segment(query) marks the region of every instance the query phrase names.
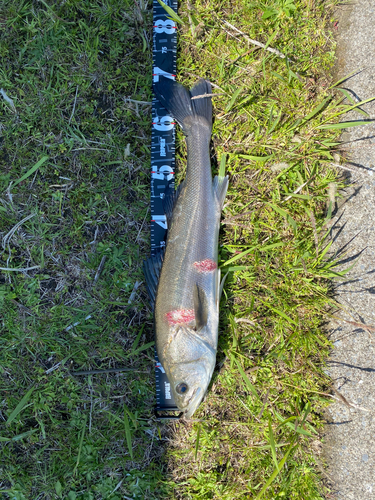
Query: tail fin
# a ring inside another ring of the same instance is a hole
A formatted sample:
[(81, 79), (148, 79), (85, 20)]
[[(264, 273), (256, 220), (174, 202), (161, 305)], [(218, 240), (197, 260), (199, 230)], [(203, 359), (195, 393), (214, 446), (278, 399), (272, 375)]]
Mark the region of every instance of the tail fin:
[(197, 99), (192, 99), (192, 97), (205, 95), (211, 93), (211, 87), (210, 83), (203, 79), (199, 80), (190, 91), (178, 82), (160, 75), (159, 82), (154, 84), (155, 93), (160, 102), (173, 116), (186, 133), (187, 124), (184, 120), (188, 117), (193, 117), (193, 123), (199, 117), (204, 118), (211, 129), (212, 124), (212, 106), (211, 97), (201, 97)]

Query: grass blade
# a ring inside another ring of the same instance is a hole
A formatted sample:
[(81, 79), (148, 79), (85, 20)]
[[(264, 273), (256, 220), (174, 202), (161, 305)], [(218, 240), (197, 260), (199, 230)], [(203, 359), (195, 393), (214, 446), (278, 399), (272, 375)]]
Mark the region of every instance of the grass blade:
[(277, 314), (285, 319), (290, 323), (296, 326), (297, 326), (297, 323), (288, 316), (282, 311), (276, 308), (272, 307), (268, 304), (267, 303), (262, 301), (263, 304)]
[(362, 71), (360, 68), (359, 70), (355, 70), (348, 75), (342, 78), (329, 87), (329, 89), (331, 89), (338, 86), (339, 85), (350, 78), (352, 76)]
[(292, 451), (294, 446), (294, 442), (293, 440), (290, 446), (278, 465), (279, 468), (276, 468), (260, 492), (254, 500), (259, 500), (263, 495), (268, 488), (272, 483), (277, 476), (284, 465), (288, 457)]
[(275, 130), (281, 119), (283, 115), (282, 111), (280, 111), (280, 112), (272, 124), (268, 131), (268, 134), (270, 134)]
[[(253, 445), (252, 448), (260, 449), (263, 450), (263, 449), (266, 450), (271, 449), (271, 446), (269, 445)], [(275, 448), (278, 448), (283, 447), (288, 445), (290, 443), (275, 443)]]
[(268, 423), (269, 431), (269, 440), (272, 454), (273, 460), (275, 464), (277, 470), (279, 470), (279, 465), (277, 461), (276, 449), (274, 437), (272, 427), (271, 420), (270, 418)]
[(258, 394), (255, 388), (251, 383), (248, 377), (242, 368), (240, 363), (239, 362), (232, 353), (231, 356), (232, 359), (236, 364), (245, 384), (247, 387), (258, 400), (259, 398)]
[(367, 120), (365, 121), (356, 121), (342, 122), (335, 124), (329, 124), (321, 125), (316, 128), (320, 129), (335, 130), (341, 129), (358, 126), (365, 125), (366, 125), (373, 122), (375, 120)]
[(359, 102), (351, 106), (344, 109), (344, 110), (337, 113), (332, 116), (331, 119), (338, 116), (342, 115), (359, 107), (374, 100), (375, 100), (375, 97), (372, 97), (365, 100)]
[(286, 84), (288, 83), (286, 79), (279, 74), (273, 71), (271, 71), (271, 75), (272, 74), (281, 81)]
[(146, 350), (154, 345), (156, 343), (153, 341), (139, 347), (131, 352), (128, 356), (135, 356), (133, 355), (137, 354), (142, 351)]
[(226, 154), (224, 153), (221, 157), (220, 165), (219, 170), (219, 177), (225, 177), (226, 158)]
[(197, 461), (197, 456), (199, 445), (200, 436), (201, 426), (198, 427), (196, 442), (195, 449), (195, 459), (193, 460)]
[(320, 254), (318, 260), (320, 262), (321, 262), (325, 255), (331, 247), (333, 242), (331, 241), (330, 241), (323, 250)]
[(158, 2), (164, 9), (167, 12), (171, 19), (183, 25), (184, 23), (184, 22), (177, 14), (172, 8), (165, 4), (162, 0), (158, 0)]
[(251, 266), (231, 266), (227, 268), (221, 267), (220, 268), (223, 273), (227, 273), (232, 272), (246, 270), (250, 269)]
[(246, 159), (252, 160), (256, 162), (265, 162), (274, 156), (274, 155), (263, 156), (249, 155), (242, 154), (238, 154), (238, 158), (239, 157)]
[[(295, 432), (299, 434), (305, 435), (312, 438), (312, 434), (302, 428), (310, 410), (309, 402), (305, 407), (305, 411), (301, 421), (298, 426), (298, 419), (295, 415), (284, 420), (282, 416), (279, 413), (275, 412), (275, 414), (278, 419), (281, 422), (278, 427), (285, 425), (289, 428)], [(315, 433), (317, 432), (311, 427), (312, 431)]]
[(12, 187), (14, 187), (27, 178), (35, 172), (40, 166), (46, 162), (49, 158), (48, 156), (44, 156), (30, 169), (19, 179), (13, 183)]
[(303, 122), (305, 122), (311, 119), (317, 115), (325, 106), (331, 99), (331, 97), (329, 97), (325, 99), (316, 107), (304, 118), (303, 117)]
[(10, 415), (6, 423), (9, 426), (12, 422), (18, 415), (26, 405), (28, 402), (35, 388), (33, 385), (27, 392)]
[[(338, 90), (343, 93), (343, 94), (352, 104), (356, 104), (355, 100), (354, 99), (349, 93), (346, 89), (340, 88), (336, 89)], [(369, 117), (369, 114), (365, 111), (359, 108), (356, 110), (367, 118)]]
[(310, 402), (309, 401), (306, 405), (304, 411), (305, 409), (301, 422), (301, 427), (305, 422), (306, 420), (309, 413), (310, 413), (311, 407)]
[(124, 419), (125, 433), (128, 450), (131, 458), (133, 460), (132, 440), (132, 438), (130, 426), (128, 416), (126, 411), (124, 409)]
[(282, 426), (287, 424), (288, 422), (292, 422), (296, 420), (297, 417), (295, 416), (294, 415), (286, 419), (282, 419), (284, 418), (277, 412), (274, 412), (275, 415), (277, 419), (281, 422), (278, 427), (282, 427)]
[(136, 351), (138, 344), (140, 340), (140, 338), (143, 332), (144, 328), (145, 325), (143, 324), (132, 346), (131, 356), (132, 355), (136, 352)]
[(311, 438), (312, 436), (312, 434), (305, 430), (300, 427), (298, 427), (294, 429), (295, 431), (296, 432), (300, 434), (305, 435)]
[(312, 199), (313, 197), (314, 196), (308, 195), (304, 195), (293, 193), (285, 193), (288, 197), (301, 199), (308, 200)]
[[(260, 251), (265, 251), (282, 246), (284, 242), (280, 242), (262, 247), (259, 247), (259, 245), (254, 246), (245, 251), (242, 252), (238, 254), (234, 257), (223, 263), (221, 267), (227, 266), (228, 265), (238, 260), (249, 253), (256, 249)], [(235, 268), (232, 269), (235, 270)]]
[(23, 439), (39, 431), (37, 430), (39, 429), (32, 429), (34, 430), (27, 431), (11, 438), (11, 441), (18, 441)]
[(331, 97), (327, 97), (305, 117), (299, 122), (298, 121), (288, 130), (291, 131), (296, 128), (300, 125), (303, 125), (308, 121), (314, 117), (321, 111), (322, 111), (327, 104), (332, 98)]
[(313, 437), (312, 436), (310, 432), (306, 431), (299, 426), (295, 427), (297, 426), (293, 425), (290, 421), (284, 421), (280, 426), (285, 424), (287, 427), (296, 432), (299, 434), (305, 435), (309, 437)]
[(288, 212), (282, 209), (276, 205), (269, 203), (267, 203), (273, 210), (277, 212), (281, 215), (286, 218), (288, 222), (292, 227), (294, 231), (297, 231), (297, 225), (294, 219), (290, 216)]
[(85, 415), (85, 416), (81, 433), (80, 443), (79, 446), (77, 459), (76, 464), (73, 471), (73, 476), (75, 476), (77, 469), (79, 465), (80, 459), (83, 443), (85, 433), (86, 429), (87, 419), (87, 415)]
[(34, 430), (27, 431), (11, 438), (0, 437), (0, 442), (13, 442), (18, 441), (27, 437), (39, 431), (36, 429), (32, 429)]
[(233, 106), (238, 96), (243, 89), (243, 87), (240, 87), (234, 92), (230, 101), (226, 108), (225, 112), (229, 112), (230, 110)]
[(227, 266), (228, 265), (238, 260), (249, 253), (257, 248), (258, 248), (258, 246), (254, 246), (250, 248), (249, 249), (238, 254), (234, 257), (225, 262), (221, 267)]

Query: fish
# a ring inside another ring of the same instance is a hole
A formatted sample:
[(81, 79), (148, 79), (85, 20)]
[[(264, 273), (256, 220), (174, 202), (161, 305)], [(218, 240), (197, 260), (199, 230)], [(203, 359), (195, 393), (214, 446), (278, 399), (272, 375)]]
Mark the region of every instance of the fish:
[(202, 78), (190, 90), (174, 80), (161, 76), (154, 86), (155, 95), (181, 127), (187, 144), (187, 165), (185, 178), (176, 189), (167, 190), (164, 204), (168, 229), (165, 249), (150, 257), (144, 264), (147, 287), (154, 310), (154, 322), (157, 354), (169, 380), (176, 405), (187, 419), (192, 416), (205, 396), (215, 368), (218, 341), (219, 307), (221, 288), (218, 260), (218, 240), (221, 214), (228, 187), (228, 176), (212, 176), (210, 160), (210, 144), (212, 128), (211, 84)]

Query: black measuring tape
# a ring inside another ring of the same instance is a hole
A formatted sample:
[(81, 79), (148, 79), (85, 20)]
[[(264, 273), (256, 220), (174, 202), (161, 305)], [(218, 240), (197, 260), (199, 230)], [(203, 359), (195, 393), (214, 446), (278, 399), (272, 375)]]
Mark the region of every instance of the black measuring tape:
[[(163, 202), (166, 189), (174, 188), (175, 150), (175, 122), (168, 112), (158, 101), (154, 95), (152, 103), (151, 171), (151, 250), (152, 256), (166, 245), (167, 225)], [(169, 19), (166, 10), (155, 0), (153, 4), (153, 82), (157, 82), (160, 75), (174, 79), (176, 75), (177, 29), (176, 24), (173, 20)], [(180, 415), (172, 414), (179, 411), (173, 398), (168, 378), (158, 358), (155, 349), (155, 357), (156, 403), (155, 414), (158, 419), (178, 419)], [(165, 3), (177, 13), (177, 0), (166, 0)]]

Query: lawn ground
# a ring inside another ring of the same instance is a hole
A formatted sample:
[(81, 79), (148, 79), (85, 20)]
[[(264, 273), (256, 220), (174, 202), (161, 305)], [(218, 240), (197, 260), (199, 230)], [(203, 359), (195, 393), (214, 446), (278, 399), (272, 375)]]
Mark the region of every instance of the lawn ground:
[[(338, 115), (347, 109), (337, 88), (330, 88), (329, 70), (334, 59), (332, 3), (309, 0), (266, 0), (262, 2), (181, 2), (180, 9), (178, 79), (189, 86), (200, 76), (209, 79), (214, 86), (213, 173), (224, 163), (230, 180), (220, 239), (220, 263), (228, 277), (222, 298), (218, 364), (206, 399), (192, 421), (164, 425), (153, 419), (154, 396), (152, 315), (143, 281), (142, 262), (149, 254), (149, 213), (152, 31), (152, 6), (144, 0), (68, 1), (57, 2), (5, 0), (0, 11), (0, 87), (0, 269), (1, 347), (0, 356), (0, 493), (7, 499), (215, 499), (324, 499), (319, 435), (330, 382), (322, 370), (330, 345), (321, 326), (331, 304), (328, 281), (335, 276), (334, 262), (327, 260), (325, 238), (339, 185), (332, 165)], [(179, 179), (183, 178), (186, 152), (182, 134), (177, 135)], [(75, 371), (115, 369), (126, 371), (77, 375)], [(259, 40), (267, 49), (251, 43)]]

